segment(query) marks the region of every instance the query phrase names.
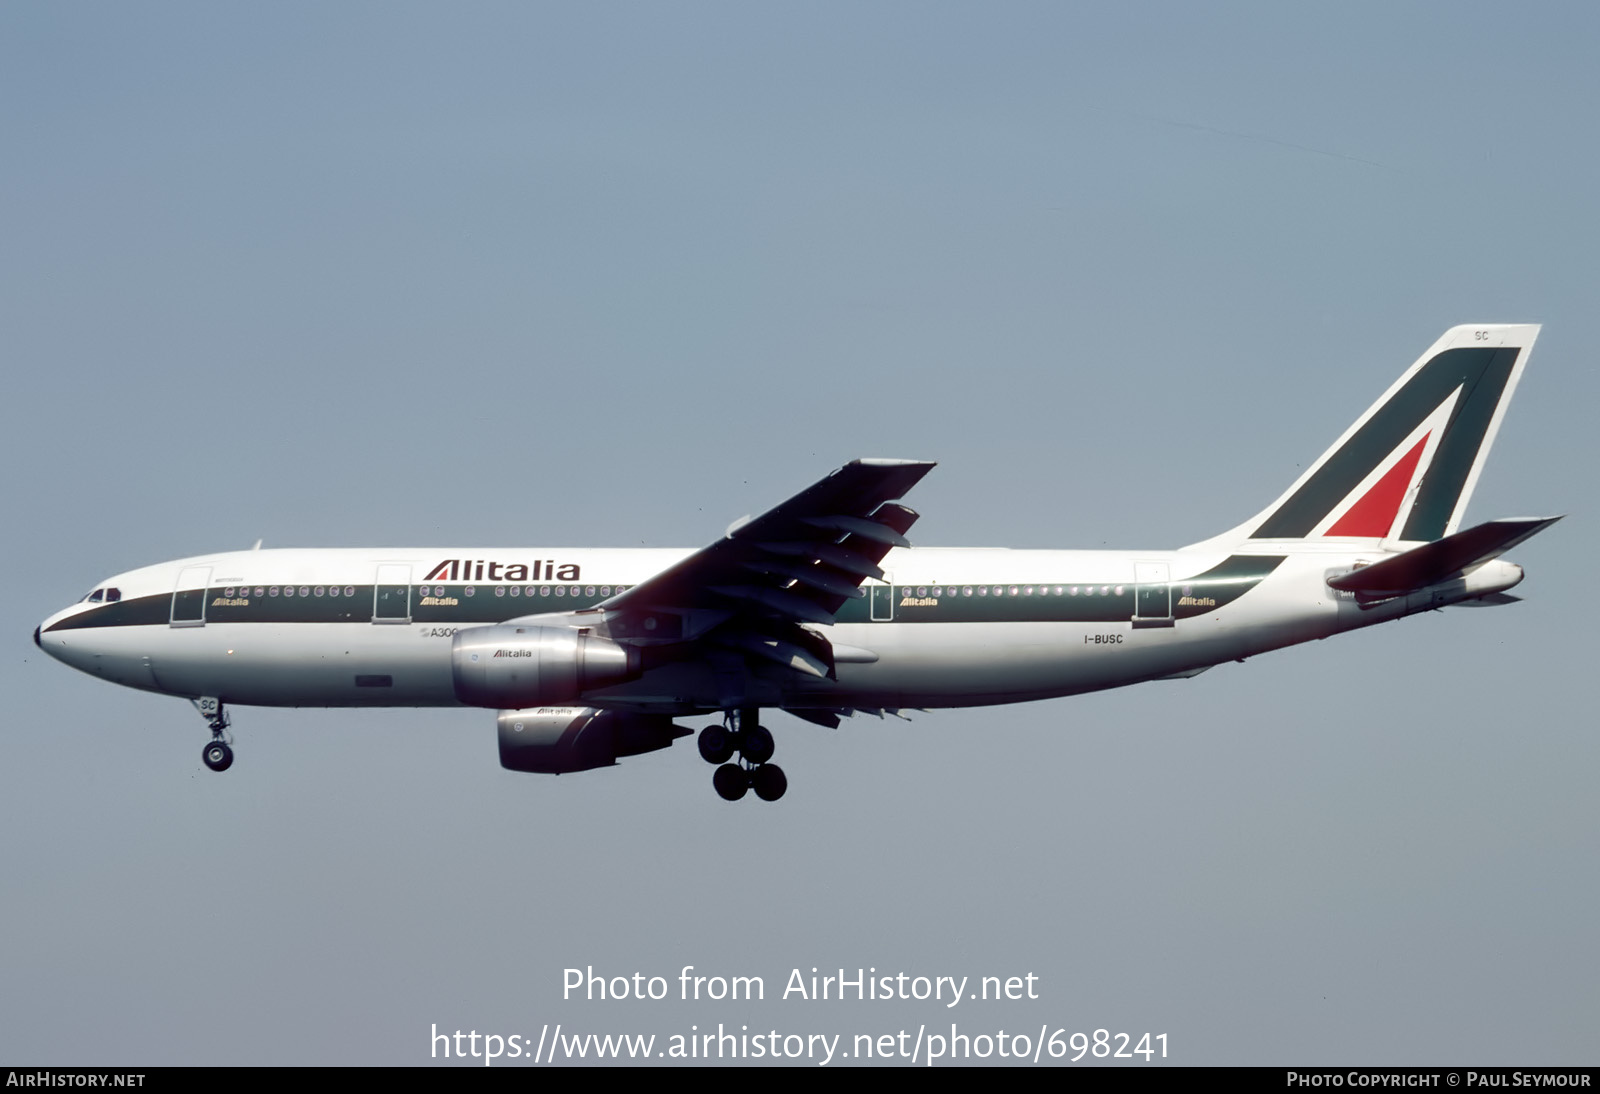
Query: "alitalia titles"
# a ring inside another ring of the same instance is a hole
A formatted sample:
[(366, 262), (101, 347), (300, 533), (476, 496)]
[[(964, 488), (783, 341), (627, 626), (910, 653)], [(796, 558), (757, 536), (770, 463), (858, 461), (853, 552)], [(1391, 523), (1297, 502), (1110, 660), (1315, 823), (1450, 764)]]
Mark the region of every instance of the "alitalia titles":
[(424, 577), (423, 581), (439, 581), (497, 582), (518, 583), (548, 581), (580, 581), (580, 568), (579, 564), (559, 563), (553, 560), (536, 560), (529, 564), (522, 563), (510, 564), (495, 560), (447, 559), (434, 566)]

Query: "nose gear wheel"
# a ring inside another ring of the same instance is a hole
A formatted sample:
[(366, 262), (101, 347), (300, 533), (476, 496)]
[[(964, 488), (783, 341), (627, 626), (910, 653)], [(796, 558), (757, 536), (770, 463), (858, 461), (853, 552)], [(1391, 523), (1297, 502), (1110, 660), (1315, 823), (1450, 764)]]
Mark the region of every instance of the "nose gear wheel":
[(233, 762), (233, 753), (228, 744), (220, 739), (216, 739), (206, 745), (202, 754), (203, 761), (207, 767), (214, 771), (221, 772), (227, 770)]

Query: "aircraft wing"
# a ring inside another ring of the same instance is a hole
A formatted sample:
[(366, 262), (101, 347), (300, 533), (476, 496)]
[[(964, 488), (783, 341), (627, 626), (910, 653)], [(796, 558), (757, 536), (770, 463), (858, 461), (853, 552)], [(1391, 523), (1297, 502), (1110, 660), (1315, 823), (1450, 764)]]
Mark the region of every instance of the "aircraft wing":
[(640, 645), (669, 644), (702, 638), (816, 676), (834, 676), (832, 644), (802, 624), (830, 625), (846, 600), (863, 596), (862, 581), (884, 576), (879, 564), (892, 546), (908, 546), (905, 535), (919, 514), (898, 502), (933, 466), (933, 462), (861, 459), (848, 464), (759, 517), (736, 524), (722, 538), (665, 571), (601, 603), (613, 639)]

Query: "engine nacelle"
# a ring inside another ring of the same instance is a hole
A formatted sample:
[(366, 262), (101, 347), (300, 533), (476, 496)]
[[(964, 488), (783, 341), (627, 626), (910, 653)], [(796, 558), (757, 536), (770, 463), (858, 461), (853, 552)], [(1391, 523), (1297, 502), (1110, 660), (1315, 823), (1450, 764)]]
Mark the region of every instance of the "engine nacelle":
[(585, 629), (554, 626), (504, 624), (457, 630), (452, 643), (452, 678), (457, 698), (464, 704), (493, 708), (522, 708), (573, 703), (586, 690), (630, 680), (640, 674), (640, 652), (592, 634)]
[(619, 757), (635, 755), (668, 747), (677, 738), (691, 734), (692, 730), (674, 725), (670, 716), (644, 714), (579, 707), (544, 706), (526, 709), (501, 711), (498, 717), (498, 739), (501, 765), (507, 769), (526, 772), (560, 774), (614, 765)]

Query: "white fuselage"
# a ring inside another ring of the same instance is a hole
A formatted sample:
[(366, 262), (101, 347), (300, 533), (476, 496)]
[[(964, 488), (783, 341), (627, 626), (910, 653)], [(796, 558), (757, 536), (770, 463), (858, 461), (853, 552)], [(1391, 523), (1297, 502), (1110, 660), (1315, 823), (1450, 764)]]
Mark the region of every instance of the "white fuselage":
[[(1520, 568), (1496, 560), (1447, 585), (1367, 605), (1328, 587), (1327, 578), (1388, 553), (1336, 542), (1254, 541), (1244, 550), (1109, 552), (917, 548), (893, 550), (883, 561), (886, 582), (869, 582), (824, 632), (839, 653), (835, 680), (714, 656), (656, 663), (636, 679), (584, 693), (582, 701), (596, 707), (678, 714), (726, 707), (730, 671), (738, 673), (741, 705), (804, 708), (925, 708), (1005, 703), (1067, 695), (1200, 671), (1209, 666), (1509, 588), (1522, 578)], [(38, 641), (54, 658), (118, 684), (190, 698), (212, 697), (231, 704), (286, 706), (458, 706), (450, 649), (459, 629), (591, 608), (690, 555), (688, 550), (602, 549), (345, 549), (248, 551), (201, 556), (134, 570), (106, 580), (98, 602), (79, 602), (42, 623)]]

